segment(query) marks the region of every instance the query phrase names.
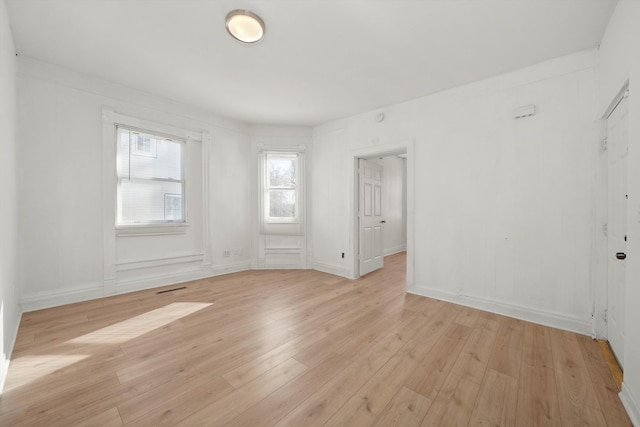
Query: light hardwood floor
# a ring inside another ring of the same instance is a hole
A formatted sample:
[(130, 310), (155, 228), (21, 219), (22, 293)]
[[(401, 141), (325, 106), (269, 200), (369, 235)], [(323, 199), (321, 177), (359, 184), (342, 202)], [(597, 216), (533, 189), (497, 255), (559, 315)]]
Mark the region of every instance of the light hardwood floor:
[(405, 294), (405, 255), (388, 256), (385, 268), (355, 282), (315, 271), (252, 271), (186, 283), (186, 289), (160, 294), (150, 290), (24, 314), (0, 404), (0, 425), (86, 426), (157, 425), (230, 426), (441, 426), (458, 425), (559, 426), (564, 425), (627, 426), (631, 424), (617, 396), (616, 386), (597, 343), (590, 338), (432, 299)]

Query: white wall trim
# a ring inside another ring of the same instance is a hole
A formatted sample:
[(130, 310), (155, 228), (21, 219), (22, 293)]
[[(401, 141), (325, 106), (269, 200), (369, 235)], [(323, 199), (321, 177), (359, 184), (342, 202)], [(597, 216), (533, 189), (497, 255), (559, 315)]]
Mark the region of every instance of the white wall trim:
[[(184, 141), (197, 142), (202, 142), (203, 132), (190, 130), (154, 121), (135, 117), (118, 113), (111, 109), (103, 109), (103, 118), (105, 110), (109, 112), (108, 117), (114, 119), (113, 125), (120, 125), (135, 128), (144, 131), (151, 131), (156, 132), (177, 138)], [(115, 137), (113, 143), (115, 153)]]
[(600, 119), (594, 124), (593, 165), (594, 173), (592, 191), (593, 196), (591, 216), (594, 225), (592, 229), (591, 262), (591, 271), (593, 319), (592, 335), (598, 339), (607, 339), (608, 330), (605, 315), (607, 307), (608, 289), (607, 279), (608, 275), (608, 247), (607, 237), (604, 231), (604, 226), (607, 222), (608, 209), (607, 202), (607, 195), (608, 191), (607, 180), (608, 158), (607, 151), (602, 150), (603, 139), (607, 136), (607, 123), (605, 119)]
[[(251, 270), (251, 265), (250, 261), (222, 265), (210, 268), (197, 267), (191, 271), (185, 271), (174, 274), (161, 274), (128, 280), (122, 280), (113, 282), (114, 294), (121, 294), (154, 288), (233, 273)], [(22, 312), (27, 312), (97, 299), (110, 296), (103, 293), (103, 286), (100, 282), (81, 288), (55, 292), (45, 292), (24, 296), (19, 301)], [(15, 334), (17, 338), (17, 329)]]
[[(534, 83), (578, 72), (597, 68), (599, 59), (597, 47), (592, 47), (576, 52), (551, 59), (476, 81), (457, 86), (429, 95), (384, 106), (384, 110), (394, 110), (398, 107), (404, 107), (422, 104), (426, 100), (435, 102), (448, 103), (454, 101), (462, 101), (487, 95), (491, 95)], [(375, 109), (366, 112), (336, 119), (313, 127), (313, 138), (349, 129), (349, 124), (353, 119), (361, 117), (371, 117), (373, 113), (381, 110)]]
[(103, 108), (102, 113), (102, 183), (103, 243), (103, 295), (110, 295), (116, 292), (115, 285), (116, 279), (116, 231), (115, 227), (116, 221), (116, 184), (117, 180), (116, 175), (116, 131), (115, 126), (118, 116), (113, 109)]
[(384, 256), (388, 256), (403, 252), (405, 252), (407, 248), (406, 245), (400, 245), (395, 247), (385, 248), (384, 251)]
[(228, 274), (251, 270), (252, 270), (252, 265), (251, 261), (246, 260), (241, 262), (216, 266), (210, 269), (210, 273), (208, 277), (213, 277)]
[(0, 360), (0, 397), (4, 389), (4, 386), (10, 365), (11, 360), (21, 321), (22, 315), (22, 311), (20, 311), (13, 333), (9, 342), (8, 348), (5, 349), (5, 354), (7, 355), (7, 359)]
[(610, 117), (615, 109), (621, 103), (623, 99), (629, 96), (629, 79), (627, 79), (619, 91), (616, 95), (612, 100), (603, 114), (602, 118), (606, 120)]
[(633, 394), (631, 390), (625, 385), (627, 384), (623, 382), (622, 386), (622, 390), (619, 394), (621, 401), (629, 416), (632, 422), (635, 427), (640, 427), (640, 403)]
[(466, 295), (456, 294), (428, 287), (416, 286), (417, 287), (407, 288), (407, 292), (418, 295), (438, 299), (473, 308), (523, 320), (542, 325), (547, 326), (591, 336), (592, 332), (592, 326), (590, 321), (580, 319), (562, 315), (557, 313), (548, 312), (493, 299)]
[(96, 299), (101, 297), (108, 296), (103, 293), (103, 283), (96, 283), (87, 285), (81, 288), (57, 291), (58, 292), (42, 292), (24, 296), (20, 298), (20, 306), (23, 312), (27, 312), (69, 304), (79, 302)]
[(295, 255), (300, 255), (302, 251), (302, 247), (265, 247), (264, 251), (266, 256), (268, 254), (275, 255), (273, 254)]
[[(258, 152), (257, 160), (258, 184), (256, 196), (258, 205), (258, 232), (256, 236), (257, 250), (257, 259), (252, 266), (263, 269), (307, 269), (307, 251), (308, 245), (307, 240), (309, 227), (307, 219), (311, 216), (307, 215), (307, 176), (310, 176), (309, 162), (310, 148), (304, 143), (286, 145), (265, 143), (261, 142), (256, 144)], [(268, 219), (268, 215), (265, 198), (266, 178), (265, 170), (267, 155), (275, 152), (295, 154), (298, 162), (297, 181), (297, 202), (298, 218), (294, 222), (272, 220)], [(292, 246), (292, 242), (280, 243), (269, 241), (283, 236), (298, 236), (298, 242)], [(272, 261), (267, 258), (277, 258), (280, 254), (281, 258)], [(295, 136), (294, 141), (302, 139)], [(284, 258), (287, 257), (291, 258), (291, 262)], [(280, 246), (281, 243), (289, 246)]]
[(299, 263), (294, 264), (282, 263), (268, 263), (270, 264), (265, 264), (256, 268), (251, 268), (258, 270), (302, 270), (307, 269)]
[(186, 104), (167, 98), (159, 96), (134, 88), (48, 63), (32, 57), (21, 55), (18, 58), (18, 75), (27, 78), (39, 80), (74, 89), (90, 94), (108, 98), (134, 106), (148, 109), (163, 113), (168, 113), (181, 119), (185, 119), (211, 125), (219, 129), (247, 135), (249, 131), (249, 126), (237, 120), (217, 115), (208, 110)]
[(257, 143), (257, 147), (260, 154), (267, 152), (274, 152), (297, 153), (304, 153), (308, 150), (306, 144), (288, 145), (277, 144), (261, 143)]
[(143, 269), (187, 263), (200, 262), (204, 260), (204, 254), (193, 254), (181, 256), (155, 259), (142, 260), (125, 262), (116, 264), (116, 269), (118, 272), (123, 271), (129, 271)]
[(352, 276), (348, 268), (337, 266), (319, 262), (311, 262), (311, 268), (318, 271), (338, 276), (353, 280), (357, 278)]
[[(278, 251), (265, 253), (265, 257), (258, 259), (251, 263), (251, 270), (293, 269), (304, 270), (308, 268), (303, 262), (302, 256), (302, 251), (296, 248), (295, 252), (280, 252)], [(271, 260), (275, 257), (275, 261)]]
[(210, 202), (209, 198), (210, 192), (210, 159), (209, 157), (211, 152), (212, 138), (210, 132), (202, 131), (202, 205), (203, 225), (203, 268), (210, 268), (212, 261), (211, 257), (212, 253), (211, 236), (210, 231), (211, 227), (210, 220)]
[(606, 313), (608, 302), (608, 239), (602, 228), (608, 221), (608, 208), (607, 199), (608, 189), (607, 185), (608, 177), (608, 151), (602, 150), (603, 142), (607, 136), (607, 120), (619, 104), (628, 96), (629, 86), (628, 78), (610, 103), (599, 120), (597, 120), (594, 132), (596, 141), (593, 153), (594, 161), (593, 209), (592, 218), (594, 225), (593, 230), (592, 261), (591, 266), (593, 297), (593, 320), (592, 334), (599, 339), (608, 339), (608, 328), (606, 320)]
[(117, 284), (117, 293), (121, 294), (156, 288), (163, 286), (177, 284), (190, 281), (202, 279), (210, 277), (210, 273), (196, 265), (192, 270), (183, 271), (178, 273), (166, 274), (167, 273), (148, 275), (143, 277), (126, 280), (119, 280)]
[(147, 236), (168, 235), (185, 234), (190, 224), (186, 223), (171, 223), (148, 225), (150, 224), (140, 225), (124, 225), (116, 226), (116, 237), (134, 237)]

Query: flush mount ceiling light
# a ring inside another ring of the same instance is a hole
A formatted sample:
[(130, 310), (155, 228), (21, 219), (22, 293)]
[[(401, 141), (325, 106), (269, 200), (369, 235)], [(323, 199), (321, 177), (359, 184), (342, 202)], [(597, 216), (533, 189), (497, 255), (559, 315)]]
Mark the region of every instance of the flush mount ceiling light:
[(226, 28), (230, 35), (241, 42), (248, 43), (253, 43), (257, 42), (263, 38), (265, 31), (265, 26), (263, 20), (258, 15), (246, 10), (233, 10), (226, 15)]

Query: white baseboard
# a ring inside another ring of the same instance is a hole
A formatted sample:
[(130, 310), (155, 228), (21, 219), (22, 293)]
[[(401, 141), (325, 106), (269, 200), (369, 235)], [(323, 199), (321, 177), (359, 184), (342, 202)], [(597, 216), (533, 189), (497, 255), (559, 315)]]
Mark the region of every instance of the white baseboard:
[(106, 296), (103, 284), (99, 283), (89, 285), (82, 288), (55, 292), (41, 293), (24, 296), (19, 300), (21, 311), (27, 312), (90, 300), (112, 295), (127, 293), (169, 285), (247, 270), (251, 269), (251, 261), (212, 267), (208, 266), (194, 270), (174, 274), (148, 275), (143, 277), (126, 280), (118, 280), (114, 286), (115, 292)]
[(346, 268), (319, 262), (312, 262), (311, 267), (312, 269), (326, 273), (331, 274), (349, 279), (355, 279), (349, 270)]
[(631, 391), (623, 381), (622, 390), (619, 394), (620, 399), (630, 418), (634, 427), (640, 427), (640, 402), (636, 398)]
[(146, 276), (142, 278), (137, 278), (124, 281), (118, 281), (116, 288), (117, 289), (116, 294), (121, 294), (150, 289), (163, 286), (176, 284), (205, 278), (211, 276), (207, 272), (199, 269), (189, 272), (183, 272), (172, 274), (167, 274)]
[(406, 245), (399, 245), (401, 246), (397, 246), (384, 249), (384, 256), (388, 256), (396, 254), (401, 252), (405, 252), (406, 250)]
[[(411, 287), (406, 291), (419, 295), (443, 300), (528, 321), (540, 324), (591, 336), (592, 328), (591, 322), (562, 315), (490, 299), (456, 294), (436, 289), (424, 287)], [(195, 270), (176, 273), (147, 276), (124, 281), (119, 280), (116, 285), (116, 294), (121, 294), (221, 275), (250, 270), (256, 268), (255, 262), (248, 261), (218, 266), (203, 266)], [(23, 296), (19, 301), (22, 312), (26, 312), (105, 297), (103, 283), (89, 284), (83, 288)], [(319, 262), (312, 262), (309, 268), (349, 279), (355, 279), (349, 270), (343, 267)], [(291, 268), (304, 268), (283, 265), (265, 267), (282, 269)], [(264, 265), (257, 268), (264, 269)]]
[[(10, 363), (10, 357), (6, 358), (6, 360), (3, 356), (1, 361), (0, 359), (0, 397), (2, 394), (2, 392), (4, 388), (4, 385), (8, 371)], [(7, 354), (12, 354), (9, 352), (7, 352)]]
[(252, 264), (248, 261), (244, 262), (219, 266), (204, 266), (196, 270), (171, 274), (165, 274), (149, 276), (126, 281), (118, 281), (117, 288), (117, 293), (120, 294), (155, 288), (168, 285), (178, 284), (195, 280), (198, 280), (221, 275), (234, 273), (249, 270)]
[(79, 302), (100, 298), (104, 296), (104, 291), (102, 283), (95, 283), (76, 289), (64, 290), (60, 290), (56, 292), (42, 292), (24, 296), (19, 299), (19, 302), (22, 312), (28, 312)]
[(591, 336), (592, 328), (591, 322), (529, 307), (521, 306), (487, 298), (455, 294), (435, 289), (420, 286), (407, 289), (407, 292), (419, 295), (442, 300), (478, 309), (543, 325)]
[(210, 272), (209, 277), (240, 272), (250, 270), (252, 269), (252, 263), (249, 259), (247, 261), (219, 266), (215, 266), (209, 269)]
[(251, 269), (258, 270), (301, 270), (308, 269), (300, 265), (284, 264), (271, 264), (263, 266), (254, 268)]
[(9, 340), (9, 347), (5, 349), (5, 353), (6, 357), (2, 357), (0, 361), (0, 397), (4, 389), (4, 386), (10, 365), (11, 357), (15, 344), (17, 337), (22, 315), (22, 311), (20, 311), (13, 333)]

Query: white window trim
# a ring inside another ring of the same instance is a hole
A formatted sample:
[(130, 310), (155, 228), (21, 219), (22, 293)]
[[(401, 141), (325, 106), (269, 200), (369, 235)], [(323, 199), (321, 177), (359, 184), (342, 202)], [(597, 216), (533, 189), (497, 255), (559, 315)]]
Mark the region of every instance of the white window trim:
[[(259, 211), (260, 217), (261, 227), (264, 231), (264, 226), (270, 224), (297, 224), (302, 226), (304, 222), (305, 212), (305, 195), (304, 193), (305, 185), (304, 181), (306, 172), (305, 157), (307, 148), (305, 144), (293, 145), (274, 145), (259, 143), (257, 146), (259, 153), (259, 165), (260, 207)], [(266, 158), (267, 154), (288, 154), (297, 156), (297, 164), (298, 168), (297, 173), (296, 188), (297, 192), (296, 196), (297, 214), (295, 220), (289, 219), (280, 220), (276, 219), (270, 219), (267, 212), (268, 207), (265, 195), (266, 191)]]
[(115, 228), (117, 236), (138, 236), (161, 235), (182, 234), (186, 233), (186, 228), (190, 225), (185, 222), (178, 222), (180, 223), (136, 224), (116, 225)]
[[(263, 195), (263, 214), (266, 223), (281, 224), (300, 224), (300, 210), (301, 206), (300, 199), (300, 183), (301, 161), (300, 154), (296, 152), (266, 151), (263, 156), (263, 183), (262, 187)], [(295, 190), (295, 216), (291, 217), (274, 217), (270, 216), (269, 191), (274, 188), (269, 186), (268, 170), (267, 166), (269, 157), (279, 157), (283, 158), (290, 157), (295, 159), (296, 177), (296, 183), (294, 188), (281, 188), (284, 190)]]
[[(116, 229), (116, 187), (117, 183), (116, 160), (117, 148), (115, 143), (116, 139), (116, 123), (124, 126), (150, 130), (167, 135), (172, 135), (179, 139), (202, 144), (202, 195), (192, 194), (188, 186), (185, 189), (185, 202), (192, 197), (202, 197), (203, 209), (203, 229), (205, 236), (203, 266), (210, 266), (211, 260), (211, 243), (209, 239), (209, 168), (208, 155), (211, 143), (211, 135), (205, 131), (193, 131), (125, 115), (118, 113), (111, 107), (103, 107), (102, 112), (102, 163), (103, 195), (102, 199), (103, 209), (103, 295), (112, 295), (117, 293), (117, 239), (129, 236), (147, 236), (173, 234), (186, 234), (189, 223), (175, 223), (144, 225), (126, 226)], [(185, 182), (193, 182), (190, 175), (190, 170), (185, 168)], [(189, 144), (186, 145), (184, 155), (185, 161), (189, 161)]]
[[(117, 175), (116, 171), (117, 137), (117, 125), (124, 127), (184, 141), (183, 154), (183, 167), (189, 158), (188, 145), (185, 141), (194, 142), (202, 142), (203, 138), (202, 132), (195, 132), (121, 114), (109, 109), (103, 109), (103, 204), (105, 215), (104, 226), (107, 231), (107, 222), (110, 222), (110, 229), (115, 230), (117, 236), (165, 235), (170, 234), (184, 234), (189, 224), (188, 207), (189, 190), (185, 183), (183, 198), (184, 196), (185, 222), (178, 222), (133, 224), (117, 224)], [(190, 180), (188, 168), (183, 168), (183, 182), (186, 183)]]

